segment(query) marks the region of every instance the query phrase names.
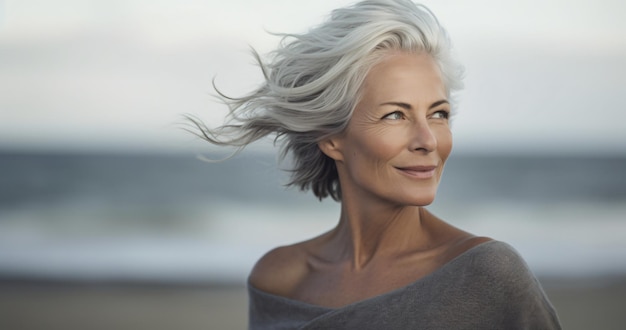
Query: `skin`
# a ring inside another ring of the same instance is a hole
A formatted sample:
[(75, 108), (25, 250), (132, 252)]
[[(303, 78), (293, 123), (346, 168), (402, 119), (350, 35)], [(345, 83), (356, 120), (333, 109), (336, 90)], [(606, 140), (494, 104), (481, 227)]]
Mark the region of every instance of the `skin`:
[(471, 235), (442, 221), (423, 208), (434, 200), (446, 159), (452, 150), (452, 139), (448, 119), (450, 106), (440, 70), (430, 55), (399, 52), (391, 52), (370, 70), (362, 88), (362, 96), (345, 131), (319, 143), (320, 149), (336, 162), (342, 193), (341, 215), (337, 226), (325, 234), (304, 242), (274, 249), (261, 258), (250, 275), (250, 284), (259, 290), (320, 306), (339, 307), (376, 296), (405, 286), (433, 272), (472, 247), (491, 239)]

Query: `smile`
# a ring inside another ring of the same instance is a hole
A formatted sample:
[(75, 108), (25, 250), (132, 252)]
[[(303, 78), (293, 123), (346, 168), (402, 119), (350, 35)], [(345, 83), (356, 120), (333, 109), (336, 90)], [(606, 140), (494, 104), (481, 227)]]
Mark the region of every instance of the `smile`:
[(412, 166), (410, 167), (396, 167), (400, 172), (412, 178), (419, 179), (428, 179), (433, 177), (435, 173), (437, 166)]

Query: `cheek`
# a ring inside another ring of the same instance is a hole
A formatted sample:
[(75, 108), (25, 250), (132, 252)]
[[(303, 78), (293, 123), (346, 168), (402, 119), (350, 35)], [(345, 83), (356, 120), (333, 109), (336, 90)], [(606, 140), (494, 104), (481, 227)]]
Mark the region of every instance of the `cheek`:
[(358, 147), (359, 152), (363, 158), (366, 158), (369, 165), (375, 168), (379, 168), (400, 153), (403, 148), (402, 144), (398, 142), (401, 140), (401, 135), (395, 136), (389, 132), (381, 133), (383, 132), (372, 132), (366, 135), (366, 138), (361, 140)]
[(349, 150), (350, 157), (346, 160), (345, 164), (348, 170), (355, 181), (370, 180), (387, 176), (386, 165), (394, 156), (398, 154), (398, 138), (393, 136), (390, 130), (378, 129), (367, 129), (354, 134), (349, 137), (350, 142), (347, 146)]

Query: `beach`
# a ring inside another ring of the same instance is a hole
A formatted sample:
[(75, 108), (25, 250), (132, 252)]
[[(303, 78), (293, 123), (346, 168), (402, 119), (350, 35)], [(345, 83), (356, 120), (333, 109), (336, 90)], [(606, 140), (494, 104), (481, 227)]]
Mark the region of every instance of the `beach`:
[[(247, 299), (245, 287), (237, 285), (176, 285), (129, 283), (71, 283), (24, 281), (13, 280), (0, 282), (0, 329), (19, 329), (23, 330), (38, 329), (130, 329), (245, 329), (247, 325)], [(557, 310), (564, 329), (574, 330), (591, 329), (622, 329), (626, 321), (624, 310), (626, 303), (626, 279), (561, 279), (553, 278), (542, 281), (549, 297)]]

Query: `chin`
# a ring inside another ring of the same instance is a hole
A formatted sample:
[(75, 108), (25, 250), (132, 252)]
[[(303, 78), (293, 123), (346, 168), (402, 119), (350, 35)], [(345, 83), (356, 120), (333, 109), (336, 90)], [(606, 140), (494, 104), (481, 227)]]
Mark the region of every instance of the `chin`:
[(417, 206), (427, 206), (433, 203), (434, 201), (434, 197), (432, 198), (426, 199), (422, 199), (416, 200), (416, 202), (412, 205)]
[(426, 195), (422, 194), (419, 196), (411, 196), (407, 195), (401, 200), (400, 204), (403, 204), (407, 206), (427, 206), (433, 203), (436, 196), (432, 195)]
[(429, 190), (424, 191), (424, 190), (408, 192), (405, 194), (405, 198), (408, 197), (408, 200), (406, 200), (406, 205), (419, 206), (427, 206), (433, 203), (435, 199), (437, 190), (435, 187), (435, 189)]

